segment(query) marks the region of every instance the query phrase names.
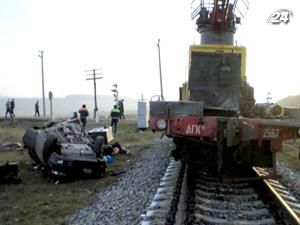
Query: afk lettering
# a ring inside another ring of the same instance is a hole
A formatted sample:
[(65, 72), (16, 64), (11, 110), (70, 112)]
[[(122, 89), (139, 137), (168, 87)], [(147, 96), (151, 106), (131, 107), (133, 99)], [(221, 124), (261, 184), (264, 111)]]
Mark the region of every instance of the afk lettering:
[(186, 132), (186, 134), (194, 134), (199, 135), (201, 134), (201, 130), (205, 130), (205, 126), (201, 125), (188, 125)]

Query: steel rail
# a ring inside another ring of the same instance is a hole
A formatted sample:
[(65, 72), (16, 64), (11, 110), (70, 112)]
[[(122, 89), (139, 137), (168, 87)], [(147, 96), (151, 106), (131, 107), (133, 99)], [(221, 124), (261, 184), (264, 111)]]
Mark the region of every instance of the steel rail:
[[(284, 186), (280, 185), (278, 181), (273, 179), (264, 179), (263, 181), (278, 201), (284, 208), (286, 213), (288, 214), (291, 219), (291, 223), (296, 225), (300, 225), (300, 206), (299, 202), (295, 202), (296, 200), (288, 191)], [(259, 177), (260, 176), (265, 176), (269, 173), (262, 168), (258, 167), (253, 167), (253, 169)]]

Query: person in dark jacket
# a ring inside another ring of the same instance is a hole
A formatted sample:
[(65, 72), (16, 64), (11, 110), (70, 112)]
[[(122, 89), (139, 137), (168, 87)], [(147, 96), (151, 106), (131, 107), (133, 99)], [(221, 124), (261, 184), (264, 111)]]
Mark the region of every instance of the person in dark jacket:
[(40, 117), (39, 108), (39, 101), (36, 101), (35, 106), (35, 112), (34, 117), (37, 117), (35, 116)]
[(80, 116), (81, 128), (81, 133), (84, 134), (85, 134), (85, 130), (87, 119), (87, 118), (89, 115), (89, 113), (87, 109), (85, 104), (83, 104), (81, 109), (79, 111)]
[(15, 106), (14, 97), (10, 102), (10, 116), (12, 120), (15, 118), (14, 110)]
[(8, 99), (5, 106), (6, 106), (5, 119), (7, 119), (7, 115), (9, 114), (10, 116), (10, 100)]
[(120, 116), (120, 111), (117, 106), (118, 105), (114, 105), (114, 107), (111, 112), (110, 117), (111, 115), (111, 125), (113, 129), (113, 132), (116, 133), (117, 131), (117, 126)]
[(120, 114), (120, 119), (125, 119), (124, 110), (124, 99), (121, 99), (118, 104), (119, 104)]

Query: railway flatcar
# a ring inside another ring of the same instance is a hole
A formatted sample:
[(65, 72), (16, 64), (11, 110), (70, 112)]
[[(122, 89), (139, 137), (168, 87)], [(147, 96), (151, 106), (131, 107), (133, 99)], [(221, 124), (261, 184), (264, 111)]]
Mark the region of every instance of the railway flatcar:
[(180, 89), (180, 101), (150, 101), (150, 128), (154, 131), (161, 131), (173, 139), (176, 147), (172, 153), (175, 159), (186, 159), (201, 165), (208, 170), (220, 174), (230, 173), (234, 171), (245, 171), (254, 166), (271, 167), (276, 175), (276, 153), (283, 150), (283, 141), (298, 138), (300, 134), (300, 122), (293, 120), (283, 120), (274, 116), (270, 118), (263, 118), (255, 112), (257, 107), (254, 97), (254, 88), (247, 83), (246, 70), (246, 47), (234, 45), (234, 34), (236, 30), (236, 25), (240, 23), (240, 18), (235, 14), (237, 1), (221, 0), (201, 1), (192, 14), (196, 19), (197, 30), (201, 36), (201, 45), (191, 45), (189, 52), (189, 73), (188, 80)]

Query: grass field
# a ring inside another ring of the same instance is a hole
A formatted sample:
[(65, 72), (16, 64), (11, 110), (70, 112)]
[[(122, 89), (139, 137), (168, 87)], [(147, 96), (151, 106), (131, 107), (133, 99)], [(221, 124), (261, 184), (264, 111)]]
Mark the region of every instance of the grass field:
[(298, 142), (300, 141), (298, 138), (297, 142), (289, 144), (289, 143), (284, 144), (283, 148), (284, 148), (283, 152), (279, 153), (278, 154), (277, 156), (279, 160), (283, 161), (285, 164), (289, 166), (289, 168), (293, 169), (299, 172), (300, 172), (300, 164), (299, 153), (300, 149), (298, 148), (299, 144)]
[[(113, 163), (108, 165), (108, 172), (106, 176), (100, 179), (80, 180), (68, 183), (56, 184), (50, 179), (30, 170), (31, 161), (26, 151), (20, 151), (0, 152), (0, 164), (9, 161), (17, 161), (19, 164), (19, 176), (22, 180), (21, 184), (0, 185), (0, 225), (20, 224), (21, 225), (53, 225), (62, 224), (65, 217), (74, 212), (88, 203), (92, 199), (94, 194), (100, 191), (117, 177), (109, 176), (109, 172), (121, 170), (129, 166), (147, 146), (149, 146), (154, 138), (159, 137), (159, 134), (154, 134), (150, 131), (136, 132), (136, 127), (135, 122), (121, 121), (118, 127), (118, 133), (114, 136), (114, 140), (125, 146), (130, 151), (130, 155), (119, 155), (114, 157)], [(0, 124), (0, 144), (7, 142), (18, 142), (22, 143), (22, 138), (26, 129), (35, 126), (40, 126), (41, 122), (36, 121), (27, 122), (25, 121), (13, 123), (2, 121)], [(103, 125), (89, 121), (87, 130)]]

